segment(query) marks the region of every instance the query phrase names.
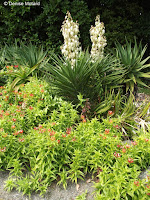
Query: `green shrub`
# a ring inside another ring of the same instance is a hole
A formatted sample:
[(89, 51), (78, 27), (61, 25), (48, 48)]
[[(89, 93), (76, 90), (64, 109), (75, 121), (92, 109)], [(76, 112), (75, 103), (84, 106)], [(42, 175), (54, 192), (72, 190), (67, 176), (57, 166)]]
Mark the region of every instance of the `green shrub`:
[(34, 78), (30, 78), (30, 82), (25, 85), (24, 84), (20, 86), (20, 90), (15, 90), (9, 94), (9, 86), (1, 87), (1, 98), (0, 96), (1, 102), (1, 126), (4, 130), (4, 132), (12, 132), (11, 126), (14, 125), (16, 127), (14, 131), (21, 129), (27, 133), (29, 129), (35, 125), (38, 125), (39, 123), (43, 123), (50, 119), (50, 120), (54, 120), (58, 119), (62, 125), (66, 122), (69, 126), (74, 123), (77, 118), (77, 112), (74, 110), (72, 105), (68, 103), (63, 101), (61, 98), (53, 97), (51, 91), (46, 83), (38, 80)]
[[(110, 117), (100, 122), (94, 117), (91, 121), (83, 119), (78, 125), (75, 121), (78, 119), (77, 112), (70, 103), (65, 102), (60, 98), (54, 98), (50, 95), (53, 91), (48, 91), (48, 87), (47, 83), (32, 78), (29, 83), (22, 85), (19, 91), (11, 94), (8, 100), (7, 93), (7, 88), (1, 87), (1, 106), (0, 113), (1, 111), (0, 147), (0, 168), (10, 170), (10, 176), (6, 183), (6, 189), (11, 190), (14, 188), (24, 193), (29, 195), (34, 191), (40, 191), (43, 195), (46, 191), (48, 186), (55, 180), (66, 188), (68, 180), (78, 183), (78, 179), (83, 179), (86, 174), (90, 172), (94, 176), (98, 175), (100, 182), (95, 184), (96, 190), (96, 194), (95, 199), (110, 198), (124, 198), (129, 199), (134, 196), (138, 198), (147, 197), (149, 192), (148, 186), (145, 190), (145, 182), (139, 180), (138, 176), (143, 168), (145, 169), (150, 163), (149, 141), (150, 137), (148, 132), (145, 134), (141, 133), (133, 139), (130, 145), (121, 141), (123, 134), (119, 129), (120, 125), (117, 121), (110, 120)], [(25, 104), (21, 103), (22, 99)]]
[(121, 63), (123, 66), (125, 70), (125, 72), (122, 78), (122, 82), (125, 86), (126, 92), (127, 93), (129, 89), (132, 92), (136, 91), (135, 90), (135, 84), (136, 86), (138, 84), (149, 87), (143, 82), (142, 82), (141, 78), (146, 78), (150, 79), (150, 74), (149, 72), (145, 73), (144, 70), (144, 69), (148, 69), (150, 68), (150, 64), (145, 63), (149, 60), (150, 57), (148, 56), (147, 58), (143, 59), (147, 46), (145, 46), (142, 50), (142, 45), (141, 43), (138, 45), (135, 39), (135, 43), (133, 48), (132, 45), (131, 41), (126, 41), (126, 43), (123, 47), (118, 41), (116, 44), (116, 55), (119, 60), (120, 58)]

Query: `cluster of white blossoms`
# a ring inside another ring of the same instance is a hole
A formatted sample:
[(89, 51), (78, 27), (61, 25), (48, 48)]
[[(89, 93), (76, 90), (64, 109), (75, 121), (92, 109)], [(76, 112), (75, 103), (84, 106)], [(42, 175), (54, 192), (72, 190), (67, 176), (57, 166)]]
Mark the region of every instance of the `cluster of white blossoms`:
[(104, 51), (104, 47), (107, 45), (105, 35), (104, 37), (105, 29), (103, 21), (101, 24), (100, 20), (100, 16), (98, 16), (100, 15), (96, 16), (95, 23), (95, 27), (93, 26), (91, 26), (90, 33), (90, 35), (92, 43), (91, 56), (93, 61), (97, 60), (98, 58), (102, 58), (103, 56)]
[(61, 51), (62, 53), (66, 58), (66, 59), (70, 61), (72, 66), (74, 66), (76, 61), (76, 59), (79, 53), (80, 50), (81, 52), (81, 47), (78, 46), (80, 46), (78, 34), (79, 34), (79, 24), (77, 22), (73, 22), (70, 12), (68, 11), (65, 17), (65, 19), (61, 28), (61, 31), (64, 38), (64, 43), (61, 47)]

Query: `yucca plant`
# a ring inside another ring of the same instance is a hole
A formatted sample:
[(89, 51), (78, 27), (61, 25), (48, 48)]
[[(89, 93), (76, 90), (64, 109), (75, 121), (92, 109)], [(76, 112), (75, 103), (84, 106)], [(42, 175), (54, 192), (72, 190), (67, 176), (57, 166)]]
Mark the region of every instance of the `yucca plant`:
[(78, 99), (77, 95), (81, 94), (86, 98), (90, 98), (91, 101), (95, 96), (97, 97), (99, 92), (98, 89), (94, 89), (95, 82), (95, 78), (94, 76), (96, 69), (96, 67), (97, 63), (92, 63), (88, 51), (84, 52), (86, 53), (81, 53), (79, 57), (78, 57), (74, 66), (73, 68), (71, 64), (71, 63), (64, 58), (56, 56), (57, 55), (53, 54), (52, 57), (54, 65), (50, 64), (49, 64), (45, 66), (46, 74), (48, 78), (48, 82), (50, 80), (52, 85), (54, 86), (58, 94), (62, 96), (66, 99), (70, 100), (77, 103)]
[[(78, 96), (80, 92), (85, 98), (89, 98), (89, 101), (96, 102), (98, 103), (98, 98), (105, 99), (101, 96), (104, 96), (105, 86), (108, 90), (113, 87), (115, 88), (120, 87), (121, 79), (124, 72), (118, 60), (112, 56), (108, 55), (106, 57), (98, 59), (94, 62), (92, 62), (90, 54), (89, 54), (88, 50), (85, 52), (81, 52), (77, 59), (74, 68), (65, 58), (59, 57), (53, 54), (52, 57), (54, 65), (50, 64), (46, 65), (45, 69), (48, 76), (48, 80), (52, 80), (52, 83), (55, 87), (59, 95), (60, 95), (68, 99), (77, 103), (78, 101), (77, 94)], [(49, 78), (52, 77), (53, 79)]]
[(96, 69), (99, 76), (101, 80), (103, 88), (104, 91), (107, 86), (107, 90), (109, 90), (113, 88), (120, 88), (121, 86), (121, 81), (124, 75), (125, 75), (125, 71), (122, 66), (119, 60), (115, 57), (109, 54), (105, 56), (101, 59), (98, 59), (97, 62), (97, 67)]
[(144, 82), (142, 82), (141, 78), (150, 78), (150, 72), (144, 72), (144, 71), (147, 67), (148, 69), (150, 68), (150, 64), (146, 64), (147, 61), (149, 60), (150, 56), (146, 57), (148, 58), (143, 59), (144, 54), (147, 48), (145, 45), (143, 49), (140, 41), (139, 46), (137, 43), (135, 38), (134, 48), (132, 45), (131, 41), (127, 41), (126, 39), (126, 43), (123, 47), (119, 42), (116, 42), (116, 56), (120, 61), (124, 68), (124, 69), (126, 72), (123, 77), (122, 79), (122, 83), (125, 84), (126, 92), (126, 94), (129, 90), (132, 92), (134, 92), (135, 86), (138, 84), (148, 87)]

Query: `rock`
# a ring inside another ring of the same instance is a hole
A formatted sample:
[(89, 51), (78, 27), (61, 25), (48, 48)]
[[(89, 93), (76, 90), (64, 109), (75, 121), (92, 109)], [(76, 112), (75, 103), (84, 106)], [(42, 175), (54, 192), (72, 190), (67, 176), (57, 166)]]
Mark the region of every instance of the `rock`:
[(139, 176), (140, 179), (146, 179), (146, 178), (148, 174), (149, 171), (150, 173), (150, 166), (145, 170), (143, 170)]
[(89, 200), (94, 199), (94, 195), (92, 193), (94, 190), (93, 184), (91, 180), (91, 182), (87, 182), (87, 180), (91, 179), (91, 175), (87, 175), (83, 181), (81, 180), (78, 181), (78, 184), (81, 186), (77, 189), (79, 190), (76, 190), (76, 184), (71, 182), (69, 182), (69, 183), (66, 190), (61, 186), (58, 186), (56, 182), (52, 183), (52, 184), (48, 189), (44, 197), (42, 197), (38, 194), (37, 193), (33, 193), (31, 196), (31, 199), (26, 195), (23, 196), (22, 193), (17, 192), (19, 191), (14, 190), (10, 192), (7, 192), (4, 188), (5, 183), (4, 182), (8, 179), (9, 175), (9, 171), (0, 171), (0, 200), (75, 200), (76, 196), (80, 195), (87, 190), (87, 196), (86, 200)]

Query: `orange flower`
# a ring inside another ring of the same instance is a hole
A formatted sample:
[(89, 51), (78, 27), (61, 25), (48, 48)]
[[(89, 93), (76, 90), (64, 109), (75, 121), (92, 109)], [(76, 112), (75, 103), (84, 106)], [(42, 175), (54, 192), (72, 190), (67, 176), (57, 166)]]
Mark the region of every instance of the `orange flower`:
[(25, 140), (23, 137), (22, 139), (20, 138), (17, 140), (20, 142), (24, 142)]
[(25, 94), (24, 93), (23, 98), (26, 98), (27, 96), (27, 94)]
[(114, 156), (117, 157), (121, 157), (121, 154), (120, 153), (116, 153), (115, 151)]
[(130, 148), (130, 145), (128, 144), (127, 143), (126, 148)]
[(109, 134), (109, 129), (105, 129), (105, 134)]
[(69, 134), (71, 133), (71, 127), (66, 129), (66, 133)]
[(1, 153), (2, 152), (5, 152), (6, 148), (7, 147), (2, 147), (4, 148), (0, 148)]
[(43, 128), (43, 126), (41, 125), (39, 125), (39, 128)]
[(54, 141), (55, 139), (55, 137), (51, 137), (51, 140)]
[(8, 116), (10, 115), (10, 113), (6, 111), (5, 115)]
[(41, 93), (44, 93), (44, 91), (45, 90), (41, 89)]
[(134, 159), (132, 158), (128, 158), (128, 162), (131, 163), (135, 162), (134, 161)]
[(65, 137), (67, 136), (62, 134), (62, 137), (66, 138)]
[(83, 119), (83, 123), (87, 122), (86, 121), (86, 119)]
[(19, 130), (19, 133), (23, 134), (23, 130)]
[(139, 186), (139, 181), (134, 181), (134, 184), (137, 186)]
[(45, 128), (41, 130), (42, 133), (46, 132), (46, 128)]
[(138, 145), (137, 144), (134, 140), (132, 143), (132, 141), (130, 142), (134, 145)]
[(108, 111), (108, 114), (111, 115), (114, 113), (112, 111)]
[(14, 129), (15, 129), (15, 125), (12, 125), (11, 128)]
[(34, 108), (31, 106), (29, 106), (29, 109), (32, 110)]
[(76, 140), (75, 136), (72, 140), (72, 141), (76, 141)]
[(56, 135), (55, 134), (55, 132), (53, 130), (51, 133), (50, 131), (50, 136)]
[(126, 153), (126, 149), (123, 148), (122, 151), (124, 153)]
[(81, 119), (84, 119), (85, 118), (84, 115), (81, 115)]
[(20, 133), (19, 132), (19, 131), (16, 132), (12, 134), (15, 136), (16, 136)]
[(147, 142), (150, 140), (146, 138), (144, 139), (146, 143)]

